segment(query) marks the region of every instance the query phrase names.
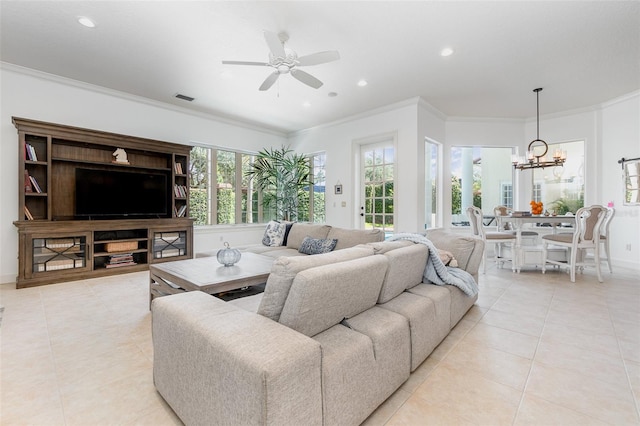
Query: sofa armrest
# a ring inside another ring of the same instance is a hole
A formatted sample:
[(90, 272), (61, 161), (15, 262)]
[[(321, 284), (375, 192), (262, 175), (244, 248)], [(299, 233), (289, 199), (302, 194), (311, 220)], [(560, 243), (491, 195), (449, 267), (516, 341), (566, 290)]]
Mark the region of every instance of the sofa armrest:
[(477, 282), (477, 276), (480, 265), (482, 261), (484, 248), (484, 242), (479, 238), (461, 235), (449, 231), (439, 230), (428, 230), (425, 235), (439, 249), (450, 251), (456, 259), (459, 267), (474, 276)]
[(257, 425), (322, 424), (321, 351), (319, 343), (263, 316), (246, 311), (204, 293), (196, 291), (154, 299), (152, 306), (152, 328), (154, 355), (153, 375), (156, 388), (185, 424), (232, 424)]

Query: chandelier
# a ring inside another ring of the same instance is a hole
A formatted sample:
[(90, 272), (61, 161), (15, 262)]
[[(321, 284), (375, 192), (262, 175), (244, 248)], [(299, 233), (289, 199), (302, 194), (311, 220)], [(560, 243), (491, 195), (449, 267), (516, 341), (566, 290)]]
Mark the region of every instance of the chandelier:
[(554, 166), (563, 166), (567, 156), (566, 151), (559, 149), (555, 149), (552, 156), (547, 157), (548, 149), (547, 143), (539, 138), (539, 92), (543, 90), (541, 87), (533, 90), (536, 94), (537, 104), (537, 134), (536, 139), (531, 142), (528, 146), (526, 156), (519, 157), (515, 155), (512, 156), (512, 162), (515, 169), (523, 170), (527, 169), (542, 168)]

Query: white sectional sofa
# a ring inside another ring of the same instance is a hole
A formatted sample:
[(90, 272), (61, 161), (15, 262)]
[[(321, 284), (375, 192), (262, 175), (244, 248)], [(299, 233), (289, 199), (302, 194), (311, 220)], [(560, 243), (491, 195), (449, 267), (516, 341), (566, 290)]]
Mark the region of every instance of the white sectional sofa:
[[(153, 305), (154, 382), (158, 391), (187, 425), (354, 425), (361, 423), (404, 382), (446, 336), (478, 298), (466, 295), (456, 287), (421, 283), (428, 254), (427, 246), (406, 241), (368, 243), (313, 256), (280, 256), (276, 258), (263, 294), (227, 302), (200, 292), (192, 292), (155, 299)], [(460, 267), (476, 277), (484, 246), (481, 240), (435, 230), (427, 235), (435, 245), (454, 254)]]

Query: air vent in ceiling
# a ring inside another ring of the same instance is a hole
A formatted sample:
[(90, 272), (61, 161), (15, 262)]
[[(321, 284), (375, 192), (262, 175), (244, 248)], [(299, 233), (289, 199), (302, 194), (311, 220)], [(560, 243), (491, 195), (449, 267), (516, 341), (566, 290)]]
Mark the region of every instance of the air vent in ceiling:
[(190, 97), (179, 93), (175, 95), (176, 98), (190, 102), (191, 102), (196, 98)]

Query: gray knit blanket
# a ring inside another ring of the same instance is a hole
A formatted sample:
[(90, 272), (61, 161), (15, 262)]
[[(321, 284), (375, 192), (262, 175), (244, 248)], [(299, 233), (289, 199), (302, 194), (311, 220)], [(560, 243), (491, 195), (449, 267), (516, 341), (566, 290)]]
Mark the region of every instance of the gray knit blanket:
[(448, 267), (442, 262), (438, 254), (437, 249), (431, 241), (421, 234), (399, 233), (389, 237), (387, 241), (407, 240), (415, 243), (427, 245), (429, 253), (423, 276), (423, 283), (429, 283), (439, 285), (452, 285), (457, 287), (468, 296), (473, 297), (478, 293), (478, 286), (472, 275), (465, 271), (459, 268)]

